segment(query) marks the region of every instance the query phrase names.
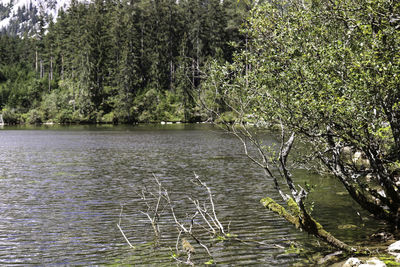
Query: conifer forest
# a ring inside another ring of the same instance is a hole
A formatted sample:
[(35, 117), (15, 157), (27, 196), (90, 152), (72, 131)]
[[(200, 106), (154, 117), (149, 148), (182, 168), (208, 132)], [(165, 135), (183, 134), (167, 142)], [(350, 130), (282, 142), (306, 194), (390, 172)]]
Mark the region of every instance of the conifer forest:
[(211, 59), (217, 59), (223, 62), (231, 60), (234, 47), (232, 43), (240, 44), (244, 38), (239, 29), (250, 7), (245, 2), (212, 0), (156, 1), (143, 0), (137, 1), (97, 1), (89, 2), (72, 1), (68, 10), (60, 10), (56, 21), (39, 15), (37, 29), (28, 31), (19, 35), (4, 31), (0, 38), (0, 105), (5, 121), (10, 124), (21, 123), (121, 123), (171, 121), (194, 122), (206, 119), (196, 103), (199, 87), (205, 77), (204, 70)]

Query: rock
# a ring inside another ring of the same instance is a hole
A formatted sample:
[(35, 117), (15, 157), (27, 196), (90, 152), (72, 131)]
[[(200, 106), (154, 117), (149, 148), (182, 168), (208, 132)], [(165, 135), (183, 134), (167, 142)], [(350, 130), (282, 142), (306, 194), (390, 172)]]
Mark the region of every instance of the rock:
[(344, 147), (343, 146), (343, 150), (342, 153), (348, 155), (350, 155), (352, 152), (352, 148), (348, 146)]
[(386, 195), (384, 191), (385, 190), (379, 190), (377, 193), (381, 195), (382, 197), (386, 197)]
[(360, 159), (361, 159), (362, 153), (358, 151), (354, 153), (353, 156), (353, 161), (356, 162)]
[(360, 151), (356, 151), (353, 155), (352, 158), (352, 162), (356, 164), (359, 167), (369, 168), (370, 167), (370, 163), (368, 159), (365, 158), (365, 155), (361, 152)]
[(355, 267), (360, 265), (361, 263), (361, 261), (357, 258), (352, 258), (354, 257), (350, 258), (341, 266), (344, 267)]
[(400, 253), (398, 256), (397, 254), (395, 261), (399, 263), (400, 261)]
[(366, 261), (366, 263), (362, 264), (361, 264), (357, 267), (386, 267), (386, 264), (380, 260), (376, 258), (371, 258)]
[(388, 247), (388, 252), (391, 254), (395, 255), (399, 255), (400, 253), (400, 241), (397, 241), (393, 243)]

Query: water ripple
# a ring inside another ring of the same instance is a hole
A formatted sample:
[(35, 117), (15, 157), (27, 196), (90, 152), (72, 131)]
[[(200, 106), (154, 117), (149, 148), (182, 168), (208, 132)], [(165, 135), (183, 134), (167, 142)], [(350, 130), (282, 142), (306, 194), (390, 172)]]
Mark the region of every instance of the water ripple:
[[(171, 192), (180, 219), (193, 211), (193, 205), (184, 197), (190, 192), (204, 198), (205, 194), (202, 190), (194, 188), (190, 181), (195, 171), (212, 189), (220, 218), (227, 226), (230, 220), (230, 230), (245, 242), (216, 243), (212, 248), (218, 263), (225, 265), (292, 265), (299, 257), (277, 257), (285, 252), (280, 247), (290, 241), (306, 241), (308, 237), (289, 226), (281, 219), (261, 207), (258, 200), (267, 195), (277, 197), (272, 184), (267, 181), (260, 170), (248, 162), (236, 140), (222, 133), (203, 126), (150, 126), (128, 127), (124, 126), (111, 128), (75, 126), (48, 130), (29, 130), (6, 128), (0, 131), (0, 264), (47, 265), (99, 265), (106, 264), (171, 265), (170, 248), (174, 248), (177, 234), (171, 218), (166, 217), (160, 224), (163, 236), (162, 246), (158, 248), (151, 246), (152, 230), (147, 220), (140, 212), (144, 207), (138, 196), (139, 188), (153, 183), (153, 172)], [(121, 224), (127, 236), (137, 248), (133, 250), (129, 249), (116, 226), (119, 216), (121, 203), (124, 208)], [(200, 262), (209, 260), (197, 244), (195, 259)], [(322, 221), (329, 223), (336, 214), (326, 217), (321, 212)], [(326, 192), (337, 184), (325, 181)], [(342, 203), (346, 208), (353, 205), (348, 199), (343, 199)], [(349, 235), (343, 232), (344, 238)]]

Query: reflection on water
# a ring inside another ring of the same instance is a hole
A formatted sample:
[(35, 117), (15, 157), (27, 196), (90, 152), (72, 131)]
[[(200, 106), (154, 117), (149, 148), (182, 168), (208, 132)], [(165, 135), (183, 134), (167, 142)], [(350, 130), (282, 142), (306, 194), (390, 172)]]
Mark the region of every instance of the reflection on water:
[[(290, 265), (299, 260), (295, 255), (285, 256), (282, 247), (289, 241), (309, 242), (309, 237), (297, 231), (273, 214), (263, 209), (259, 203), (260, 198), (267, 196), (277, 197), (272, 186), (257, 167), (251, 164), (242, 154), (241, 147), (235, 139), (208, 126), (200, 125), (182, 125), (142, 126), (123, 126), (17, 127), (6, 127), (0, 131), (0, 264), (68, 264), (77, 265), (123, 263), (150, 264), (171, 264), (169, 247), (175, 247), (176, 228), (167, 224), (162, 225), (164, 237), (161, 248), (153, 248), (149, 243), (152, 239), (151, 227), (140, 211), (142, 207), (137, 192), (140, 187), (151, 182), (153, 173), (157, 175), (165, 186), (169, 188), (174, 199), (182, 199), (192, 186), (189, 181), (195, 171), (212, 188), (220, 219), (226, 223), (230, 222), (230, 230), (249, 243), (220, 243), (211, 249), (219, 263), (281, 265)], [(315, 176), (299, 171), (300, 177), (311, 179), (317, 188), (311, 197), (319, 204), (315, 208), (315, 214), (327, 228), (346, 240), (361, 240), (370, 230), (371, 222), (368, 218), (362, 222), (366, 227), (353, 230), (337, 229), (338, 224), (360, 224), (358, 217), (353, 216), (358, 209), (346, 194), (336, 194), (344, 189), (328, 177)], [(137, 246), (136, 250), (129, 249), (117, 227), (121, 203), (125, 207), (121, 225), (132, 243)], [(177, 204), (178, 213), (183, 217), (188, 208), (184, 201)], [(206, 257), (200, 253), (196, 258)]]

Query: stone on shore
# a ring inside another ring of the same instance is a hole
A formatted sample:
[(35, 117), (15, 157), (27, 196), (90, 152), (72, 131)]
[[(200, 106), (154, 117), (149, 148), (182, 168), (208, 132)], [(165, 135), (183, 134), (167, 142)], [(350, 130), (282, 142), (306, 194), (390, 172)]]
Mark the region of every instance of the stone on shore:
[(357, 258), (352, 258), (354, 257), (350, 258), (344, 263), (342, 267), (356, 267), (360, 265), (361, 263), (361, 261)]
[(393, 243), (388, 247), (388, 252), (393, 255), (397, 255), (396, 256), (400, 254), (400, 241), (397, 241)]
[(357, 258), (350, 258), (341, 266), (344, 267), (386, 267), (386, 264), (382, 261), (377, 258), (373, 257), (375, 258), (372, 258), (365, 260), (362, 261)]
[(361, 264), (357, 267), (386, 267), (386, 264), (382, 261), (377, 258), (371, 258), (366, 261), (366, 263)]

